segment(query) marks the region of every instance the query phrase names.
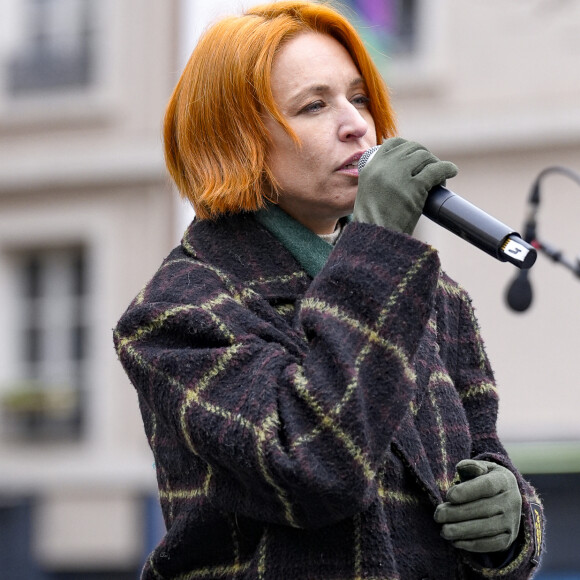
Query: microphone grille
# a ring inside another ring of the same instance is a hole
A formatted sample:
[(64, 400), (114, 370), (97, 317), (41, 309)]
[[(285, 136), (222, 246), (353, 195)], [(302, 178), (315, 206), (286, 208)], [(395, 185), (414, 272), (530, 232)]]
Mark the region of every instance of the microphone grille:
[(509, 307), (516, 312), (523, 312), (528, 309), (532, 302), (533, 298), (533, 293), (527, 270), (521, 270), (509, 287), (506, 294), (506, 300)]
[(358, 167), (359, 173), (374, 155), (379, 148), (379, 146), (375, 146), (365, 151), (359, 160), (358, 165)]

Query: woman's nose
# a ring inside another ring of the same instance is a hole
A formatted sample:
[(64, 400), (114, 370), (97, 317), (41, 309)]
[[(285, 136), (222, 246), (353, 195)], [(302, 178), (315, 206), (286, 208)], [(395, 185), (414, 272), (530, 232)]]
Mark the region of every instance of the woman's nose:
[(340, 119), (339, 132), (339, 136), (340, 140), (352, 140), (362, 138), (367, 133), (369, 126), (367, 122), (356, 107), (349, 102), (344, 108)]

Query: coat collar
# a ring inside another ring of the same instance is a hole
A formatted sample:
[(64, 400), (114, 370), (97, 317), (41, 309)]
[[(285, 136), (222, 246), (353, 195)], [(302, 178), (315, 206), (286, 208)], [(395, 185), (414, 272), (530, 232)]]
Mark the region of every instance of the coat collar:
[(258, 222), (254, 213), (244, 213), (219, 218), (215, 220), (194, 220), (185, 232), (182, 241), (182, 247), (187, 255), (210, 265), (228, 278), (232, 284), (240, 288), (250, 287), (269, 301), (289, 301), (305, 293), (311, 281), (311, 277), (293, 255), (276, 236)]

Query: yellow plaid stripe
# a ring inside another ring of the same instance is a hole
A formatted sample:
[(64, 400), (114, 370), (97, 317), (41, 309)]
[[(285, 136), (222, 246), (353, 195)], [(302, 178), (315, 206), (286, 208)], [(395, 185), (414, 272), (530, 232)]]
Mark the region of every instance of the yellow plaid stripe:
[(258, 460), (263, 477), (276, 492), (279, 500), (283, 506), (286, 521), (293, 527), (299, 527), (293, 514), (292, 506), (284, 489), (277, 484), (271, 475), (267, 467), (265, 448), (270, 444), (276, 446), (280, 452), (278, 445), (278, 440), (275, 433), (279, 425), (277, 414), (271, 414), (264, 422), (261, 428), (257, 430), (257, 440), (259, 444)]
[(210, 465), (206, 466), (208, 468), (205, 480), (201, 488), (177, 490), (165, 489), (159, 489), (159, 498), (162, 500), (172, 502), (175, 500), (189, 500), (201, 497), (207, 497), (209, 493), (209, 489), (211, 481), (213, 475), (213, 471)]
[(278, 305), (273, 306), (277, 312), (281, 315), (284, 316), (289, 314), (295, 311), (295, 305), (293, 304), (282, 304)]
[(342, 429), (337, 425), (329, 415), (324, 412), (319, 404), (311, 394), (307, 388), (307, 382), (300, 369), (294, 376), (296, 389), (298, 392), (320, 419), (321, 427), (329, 430), (333, 432), (337, 438), (349, 452), (352, 458), (363, 468), (363, 472), (368, 481), (375, 479), (375, 473), (362, 450), (353, 442), (351, 437)]
[(117, 351), (119, 352), (127, 345), (136, 341), (141, 340), (150, 334), (161, 329), (168, 320), (184, 312), (191, 312), (202, 311), (208, 313), (215, 322), (217, 326), (227, 340), (231, 343), (235, 342), (235, 338), (221, 318), (213, 310), (217, 307), (234, 298), (229, 295), (224, 293), (199, 305), (181, 305), (170, 308), (162, 312), (150, 322), (137, 330), (134, 334), (124, 338), (119, 337), (118, 342)]
[(436, 386), (443, 384), (447, 384), (453, 387), (453, 383), (447, 372), (434, 372), (430, 377), (428, 388), (430, 402), (434, 414), (437, 427), (437, 435), (439, 442), (442, 470), (443, 468), (443, 478), (437, 481), (439, 488), (443, 490), (448, 490), (452, 483), (447, 476), (449, 468), (449, 461), (447, 451), (447, 437), (443, 420), (438, 401)]
[(458, 298), (466, 298), (465, 290), (455, 283), (451, 281), (440, 276), (438, 282), (438, 288), (443, 291), (448, 295)]
[(465, 300), (464, 302), (468, 310), (468, 314), (471, 326), (475, 335), (475, 342), (477, 346), (479, 360), (478, 365), (481, 370), (485, 370), (487, 363), (487, 358), (484, 349), (483, 342), (480, 331), (478, 322), (475, 316), (473, 308), (468, 300)]
[(522, 565), (525, 560), (529, 557), (528, 555), (532, 547), (533, 540), (531, 535), (527, 529), (525, 529), (524, 538), (524, 544), (518, 553), (518, 556), (502, 569), (487, 569), (485, 568), (480, 571), (482, 575), (487, 578), (499, 578), (513, 574), (514, 571)]
[(467, 391), (460, 393), (461, 400), (466, 400), (475, 397), (489, 393), (493, 393), (497, 395), (498, 391), (497, 387), (491, 382), (483, 382), (480, 384), (471, 386)]
[(403, 504), (416, 505), (419, 503), (419, 499), (414, 495), (397, 491), (385, 489), (381, 483), (378, 489), (378, 495), (380, 499), (386, 502)]
[(263, 580), (266, 570), (266, 547), (269, 540), (269, 533), (268, 528), (265, 528), (262, 540), (259, 549), (258, 574), (258, 580)]
[(360, 513), (356, 513), (353, 518), (354, 530), (354, 553), (355, 559), (354, 566), (355, 578), (357, 579), (362, 578), (362, 517)]
[(208, 580), (222, 577), (229, 578), (233, 575), (245, 572), (250, 568), (251, 562), (245, 562), (241, 563), (236, 563), (229, 565), (212, 566), (203, 568), (175, 577), (174, 580), (193, 580), (197, 578), (202, 578), (206, 577)]
[(264, 285), (277, 284), (283, 284), (288, 283), (296, 279), (307, 279), (308, 275), (303, 271), (297, 271), (290, 274), (271, 277), (261, 277), (251, 281), (247, 282), (248, 286)]

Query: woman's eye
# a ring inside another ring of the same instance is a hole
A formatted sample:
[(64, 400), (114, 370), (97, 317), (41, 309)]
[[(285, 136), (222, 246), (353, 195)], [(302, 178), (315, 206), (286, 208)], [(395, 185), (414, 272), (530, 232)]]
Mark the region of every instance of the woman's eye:
[(370, 99), (365, 95), (357, 95), (350, 101), (358, 108), (367, 108), (370, 102)]
[(311, 103), (303, 108), (301, 112), (312, 113), (320, 111), (325, 106), (324, 102), (320, 101), (316, 101), (312, 103)]

